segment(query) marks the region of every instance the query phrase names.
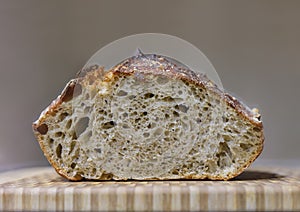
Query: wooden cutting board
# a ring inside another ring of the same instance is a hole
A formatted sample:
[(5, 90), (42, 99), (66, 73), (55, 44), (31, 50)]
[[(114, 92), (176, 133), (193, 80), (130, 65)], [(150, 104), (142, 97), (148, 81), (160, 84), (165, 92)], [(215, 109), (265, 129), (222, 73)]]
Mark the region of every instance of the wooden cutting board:
[(226, 181), (190, 180), (154, 181), (108, 181), (96, 182), (92, 181), (82, 182), (70, 182), (61, 177), (50, 167), (40, 167), (13, 171), (0, 174), (0, 210), (6, 211), (11, 210), (46, 210), (55, 211), (59, 210), (72, 211), (88, 210), (97, 211), (147, 211), (151, 210), (160, 211), (164, 210), (191, 211), (207, 210), (218, 211), (234, 210), (243, 211), (265, 210), (269, 211), (276, 210), (300, 210), (300, 169), (290, 169), (263, 167), (248, 170), (234, 180)]

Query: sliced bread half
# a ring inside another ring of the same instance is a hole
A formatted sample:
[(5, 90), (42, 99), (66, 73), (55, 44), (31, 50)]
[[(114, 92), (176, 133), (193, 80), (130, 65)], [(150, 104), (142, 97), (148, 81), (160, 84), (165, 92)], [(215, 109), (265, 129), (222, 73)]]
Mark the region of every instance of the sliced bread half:
[(263, 131), (263, 126), (257, 109), (251, 110), (232, 96), (222, 91), (211, 81), (204, 76), (197, 74), (169, 58), (157, 55), (146, 55), (140, 54), (126, 60), (107, 71), (100, 67), (94, 66), (80, 73), (77, 78), (70, 81), (55, 101), (42, 113), (37, 121), (33, 123), (34, 133), (46, 157), (59, 174), (71, 180), (91, 179), (96, 180), (118, 180), (135, 179), (139, 180), (154, 179), (199, 179), (228, 180), (238, 175), (256, 159), (262, 151), (264, 138)]

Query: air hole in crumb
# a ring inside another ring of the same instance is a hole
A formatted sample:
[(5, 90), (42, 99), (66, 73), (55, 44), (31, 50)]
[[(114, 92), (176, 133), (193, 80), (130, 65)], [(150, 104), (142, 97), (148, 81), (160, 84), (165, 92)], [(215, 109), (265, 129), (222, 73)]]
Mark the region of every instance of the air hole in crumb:
[(172, 174), (177, 175), (179, 174), (179, 171), (176, 169), (172, 171)]
[(157, 125), (155, 123), (151, 123), (147, 125), (148, 126), (146, 127), (150, 129), (155, 127)]
[(104, 129), (108, 129), (112, 128), (117, 124), (113, 121), (109, 121), (111, 122), (107, 122), (102, 125), (103, 130)]
[(50, 138), (48, 141), (48, 142), (50, 146), (51, 147), (52, 147), (54, 142), (54, 139)]
[(56, 132), (55, 135), (55, 137), (60, 137), (64, 134), (61, 132)]
[(169, 102), (173, 102), (174, 100), (175, 99), (169, 96), (166, 97), (162, 98), (162, 101)]
[(207, 168), (207, 171), (212, 173), (216, 171), (217, 168), (216, 167), (217, 163), (216, 165), (215, 161), (209, 160), (208, 159), (207, 164), (205, 167)]
[(90, 110), (91, 107), (87, 106), (89, 107), (84, 108), (84, 113), (87, 114)]
[(63, 145), (59, 144), (56, 149), (56, 154), (58, 158), (61, 158), (62, 150), (62, 146)]
[(44, 135), (48, 132), (48, 128), (47, 124), (40, 124), (42, 125), (38, 126), (36, 130), (41, 134)]
[(256, 127), (255, 127), (252, 129), (256, 132), (260, 132), (262, 130), (260, 128)]
[(128, 100), (131, 100), (135, 98), (135, 96), (134, 95), (130, 95), (128, 98), (130, 99)]
[(86, 93), (85, 98), (85, 99), (89, 99), (90, 97), (89, 93)]
[(121, 126), (125, 129), (128, 129), (130, 127), (126, 124), (124, 124)]
[(89, 122), (89, 117), (85, 117), (83, 118), (82, 118), (77, 122), (75, 126), (75, 131), (78, 138), (84, 131), (85, 131), (88, 126)]
[(136, 118), (134, 122), (137, 123), (142, 120), (140, 119), (142, 118)]
[(148, 133), (144, 133), (143, 136), (145, 137), (149, 137), (151, 135)]
[(126, 91), (122, 90), (120, 90), (117, 94), (117, 96), (126, 96), (128, 93)]
[(224, 134), (226, 135), (222, 135), (224, 141), (227, 142), (231, 140), (232, 140), (231, 136)]
[(249, 139), (249, 136), (245, 135), (242, 136), (246, 139)]
[(76, 141), (72, 141), (70, 145), (70, 149), (69, 154), (70, 155), (72, 151), (73, 151), (76, 145)]
[(75, 140), (77, 139), (77, 135), (75, 131), (72, 133), (72, 139)]
[(182, 112), (186, 113), (188, 110), (190, 108), (182, 104), (178, 105), (175, 105), (175, 109), (176, 109)]
[(59, 120), (62, 121), (69, 115), (67, 112), (63, 112), (65, 113), (61, 113), (59, 116)]
[(250, 149), (251, 145), (243, 143), (241, 143), (240, 146), (243, 150), (248, 151)]
[(72, 119), (69, 119), (67, 122), (66, 127), (65, 125), (66, 129), (70, 129), (70, 128), (72, 124)]
[(229, 119), (228, 118), (223, 116), (222, 119), (224, 123), (229, 121)]
[(100, 153), (100, 155), (102, 151), (101, 148), (95, 148), (94, 150), (98, 153)]
[(239, 134), (241, 133), (236, 129), (233, 129), (234, 133)]
[(145, 99), (146, 99), (154, 97), (154, 94), (152, 93), (147, 93), (144, 95)]
[(173, 111), (174, 118), (175, 117), (179, 117), (179, 113), (175, 111)]
[(162, 129), (161, 128), (157, 128), (154, 133), (154, 136), (157, 136), (162, 134)]
[(230, 149), (228, 145), (226, 145), (228, 144), (224, 142), (220, 142), (219, 147), (220, 154), (224, 153), (231, 158), (232, 158), (232, 154)]
[(248, 130), (246, 134), (250, 136), (251, 138), (253, 135), (253, 133), (249, 131)]
[(73, 169), (76, 167), (76, 163), (72, 163), (71, 166), (72, 170)]

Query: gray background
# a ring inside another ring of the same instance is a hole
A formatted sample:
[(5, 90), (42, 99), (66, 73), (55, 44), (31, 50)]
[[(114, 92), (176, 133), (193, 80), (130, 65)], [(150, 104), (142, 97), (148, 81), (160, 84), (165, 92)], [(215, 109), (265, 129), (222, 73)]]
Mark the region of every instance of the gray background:
[(214, 65), (226, 89), (242, 99), (251, 106), (258, 107), (262, 114), (265, 127), (265, 148), (260, 160), (295, 161), (300, 159), (300, 147), (299, 136), (300, 124), (299, 120), (300, 86), (299, 82), (300, 72), (300, 1), (89, 1), (30, 1), (0, 1), (0, 112), (0, 169), (5, 169), (47, 163), (31, 131), (31, 124), (39, 114), (59, 93), (65, 85), (85, 63), (91, 55), (107, 43), (127, 35), (146, 32), (159, 32), (178, 36), (194, 44), (204, 52)]

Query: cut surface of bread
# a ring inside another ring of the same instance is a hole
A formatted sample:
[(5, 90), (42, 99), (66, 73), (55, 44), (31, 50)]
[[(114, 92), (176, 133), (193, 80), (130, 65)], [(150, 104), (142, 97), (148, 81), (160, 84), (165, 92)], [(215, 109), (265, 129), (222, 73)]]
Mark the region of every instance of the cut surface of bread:
[(262, 122), (256, 109), (250, 110), (235, 98), (226, 93), (219, 90), (217, 86), (203, 75), (196, 74), (187, 68), (163, 56), (139, 54), (126, 60), (107, 71), (100, 67), (94, 66), (69, 82), (61, 94), (41, 115), (33, 125), (34, 133), (46, 157), (59, 174), (71, 180), (89, 179), (94, 180), (121, 180), (134, 179), (138, 180), (157, 179), (199, 179), (228, 180), (238, 175), (254, 161), (262, 151), (264, 138)]

